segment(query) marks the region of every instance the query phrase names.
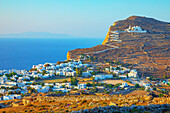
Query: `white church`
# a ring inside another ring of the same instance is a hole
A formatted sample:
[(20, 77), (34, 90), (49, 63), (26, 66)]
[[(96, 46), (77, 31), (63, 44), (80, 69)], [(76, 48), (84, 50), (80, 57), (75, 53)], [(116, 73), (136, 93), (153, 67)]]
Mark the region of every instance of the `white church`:
[(142, 30), (140, 26), (132, 26), (134, 27), (128, 26), (130, 27), (124, 30), (127, 32), (131, 32), (142, 33), (146, 33), (147, 31), (146, 30)]

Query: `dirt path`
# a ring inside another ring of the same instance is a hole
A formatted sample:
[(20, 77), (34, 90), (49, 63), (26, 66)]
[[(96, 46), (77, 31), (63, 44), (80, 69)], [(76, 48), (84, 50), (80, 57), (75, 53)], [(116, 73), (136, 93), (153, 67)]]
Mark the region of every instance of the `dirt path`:
[[(111, 48), (99, 51), (86, 53), (84, 54), (96, 54), (108, 51), (109, 50), (120, 48), (118, 47), (113, 45), (107, 44), (104, 45), (108, 46), (113, 48)], [(113, 38), (108, 38), (112, 40), (110, 41), (114, 41), (116, 42), (112, 44), (121, 43), (122, 41), (117, 38), (119, 37), (115, 37)]]

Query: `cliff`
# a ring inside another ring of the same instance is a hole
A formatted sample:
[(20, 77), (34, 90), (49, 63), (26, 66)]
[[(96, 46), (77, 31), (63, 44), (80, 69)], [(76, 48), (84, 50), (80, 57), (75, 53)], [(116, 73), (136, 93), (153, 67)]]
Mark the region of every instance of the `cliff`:
[[(69, 55), (70, 54), (68, 58), (76, 58), (77, 55), (84, 54), (88, 54), (92, 57), (96, 57), (95, 62), (115, 61), (119, 61), (123, 63), (133, 64), (134, 68), (138, 69), (140, 73), (147, 72), (145, 75), (148, 76), (150, 75), (162, 77), (165, 75), (170, 76), (170, 68), (169, 70), (170, 64), (170, 23), (161, 21), (151, 18), (136, 16), (131, 16), (124, 20), (121, 20), (114, 22), (112, 26), (110, 26), (109, 30), (107, 33), (106, 37), (103, 42), (102, 45), (96, 46), (92, 48), (77, 49), (75, 50), (69, 51)], [(147, 32), (146, 33), (134, 32), (125, 32), (123, 31), (129, 27), (130, 26), (140, 26), (142, 30), (146, 30)], [(108, 48), (100, 48), (104, 46)], [(90, 54), (88, 53), (90, 50)], [(96, 52), (99, 51), (101, 52)]]

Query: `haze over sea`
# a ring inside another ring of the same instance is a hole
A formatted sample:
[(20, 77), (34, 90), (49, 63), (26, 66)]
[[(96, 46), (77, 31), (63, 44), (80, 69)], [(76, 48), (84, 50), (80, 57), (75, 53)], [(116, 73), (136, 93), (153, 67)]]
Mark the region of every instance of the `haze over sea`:
[(32, 65), (42, 64), (48, 62), (52, 63), (56, 63), (57, 61), (61, 61), (66, 60), (66, 56), (68, 51), (73, 49), (80, 48), (86, 48), (101, 44), (103, 40), (103, 38), (79, 38), (71, 39), (53, 38), (0, 38), (0, 70), (9, 69), (27, 69), (27, 70), (31, 69)]

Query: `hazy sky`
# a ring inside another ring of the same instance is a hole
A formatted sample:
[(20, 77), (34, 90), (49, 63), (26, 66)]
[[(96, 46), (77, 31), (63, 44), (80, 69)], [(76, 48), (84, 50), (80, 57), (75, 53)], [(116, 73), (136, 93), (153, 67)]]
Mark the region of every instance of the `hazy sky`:
[(170, 0), (0, 0), (0, 34), (14, 33), (29, 32), (27, 31), (43, 32), (62, 33), (71, 35), (75, 36), (86, 37), (105, 37), (110, 25), (112, 25), (114, 21), (121, 20), (119, 19), (124, 19), (132, 15), (146, 16), (151, 17), (169, 22), (170, 22)]

